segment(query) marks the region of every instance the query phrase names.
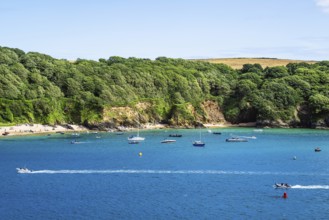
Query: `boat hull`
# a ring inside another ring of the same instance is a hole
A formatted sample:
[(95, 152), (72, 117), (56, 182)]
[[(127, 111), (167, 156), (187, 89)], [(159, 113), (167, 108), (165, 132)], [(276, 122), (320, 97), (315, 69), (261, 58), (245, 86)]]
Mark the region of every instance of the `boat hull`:
[(180, 134), (170, 134), (169, 137), (182, 137), (182, 135)]
[(247, 139), (237, 138), (229, 138), (225, 140), (227, 141), (225, 142), (248, 142), (248, 140)]
[(177, 141), (175, 140), (165, 140), (161, 141), (161, 143), (173, 143)]
[(128, 141), (142, 141), (146, 139), (143, 137), (139, 137), (135, 136), (137, 137), (132, 137), (128, 138)]
[(204, 147), (205, 145), (205, 143), (200, 141), (195, 141), (193, 144), (193, 146), (198, 147)]

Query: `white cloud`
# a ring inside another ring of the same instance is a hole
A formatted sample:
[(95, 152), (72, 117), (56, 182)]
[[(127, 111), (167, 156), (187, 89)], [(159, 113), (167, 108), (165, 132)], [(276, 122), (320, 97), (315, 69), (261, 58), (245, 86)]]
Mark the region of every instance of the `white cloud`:
[(321, 8), (322, 8), (323, 11), (327, 13), (329, 13), (329, 0), (314, 0), (316, 1), (316, 5)]

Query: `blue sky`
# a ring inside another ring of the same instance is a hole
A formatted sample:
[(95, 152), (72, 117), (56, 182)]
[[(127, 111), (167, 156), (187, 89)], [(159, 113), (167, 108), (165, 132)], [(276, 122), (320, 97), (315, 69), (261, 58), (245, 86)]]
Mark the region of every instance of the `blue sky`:
[(55, 58), (60, 58), (72, 60), (79, 58), (96, 60), (113, 56), (148, 58), (153, 59), (160, 56), (176, 58), (222, 58), (245, 57), (265, 57), (310, 60), (329, 60), (329, 0), (190, 0), (58, 0), (0, 0), (0, 46), (4, 46), (22, 49), (26, 52), (34, 51), (50, 55)]

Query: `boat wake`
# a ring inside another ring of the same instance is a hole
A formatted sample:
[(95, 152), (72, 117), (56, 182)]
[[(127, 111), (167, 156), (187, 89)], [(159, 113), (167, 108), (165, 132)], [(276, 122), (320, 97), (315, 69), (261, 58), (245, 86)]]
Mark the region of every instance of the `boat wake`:
[[(314, 176), (314, 173), (309, 173), (287, 172), (278, 172), (256, 171), (235, 171), (213, 170), (156, 170), (146, 169), (142, 170), (130, 169), (108, 169), (104, 170), (34, 170), (26, 174), (202, 174), (225, 175), (299, 175)], [(328, 176), (329, 174), (323, 173), (321, 174), (315, 174), (317, 175)], [(302, 187), (297, 185), (296, 184), (295, 188)]]
[(329, 189), (329, 185), (309, 185), (305, 186), (301, 185), (294, 185), (292, 186), (291, 187), (291, 188), (298, 189)]

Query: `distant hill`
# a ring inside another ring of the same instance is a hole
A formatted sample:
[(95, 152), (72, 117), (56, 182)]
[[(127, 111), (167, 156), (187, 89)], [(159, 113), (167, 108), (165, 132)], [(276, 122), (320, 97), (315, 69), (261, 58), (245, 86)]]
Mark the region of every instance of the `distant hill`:
[(317, 62), (317, 61), (294, 60), (286, 59), (266, 58), (214, 58), (210, 59), (195, 59), (193, 60), (199, 61), (203, 61), (213, 63), (222, 63), (227, 65), (235, 69), (241, 69), (244, 64), (253, 64), (257, 63), (260, 64), (263, 68), (268, 67), (281, 66), (285, 66), (289, 63), (299, 63), (304, 62), (309, 64), (313, 64)]

